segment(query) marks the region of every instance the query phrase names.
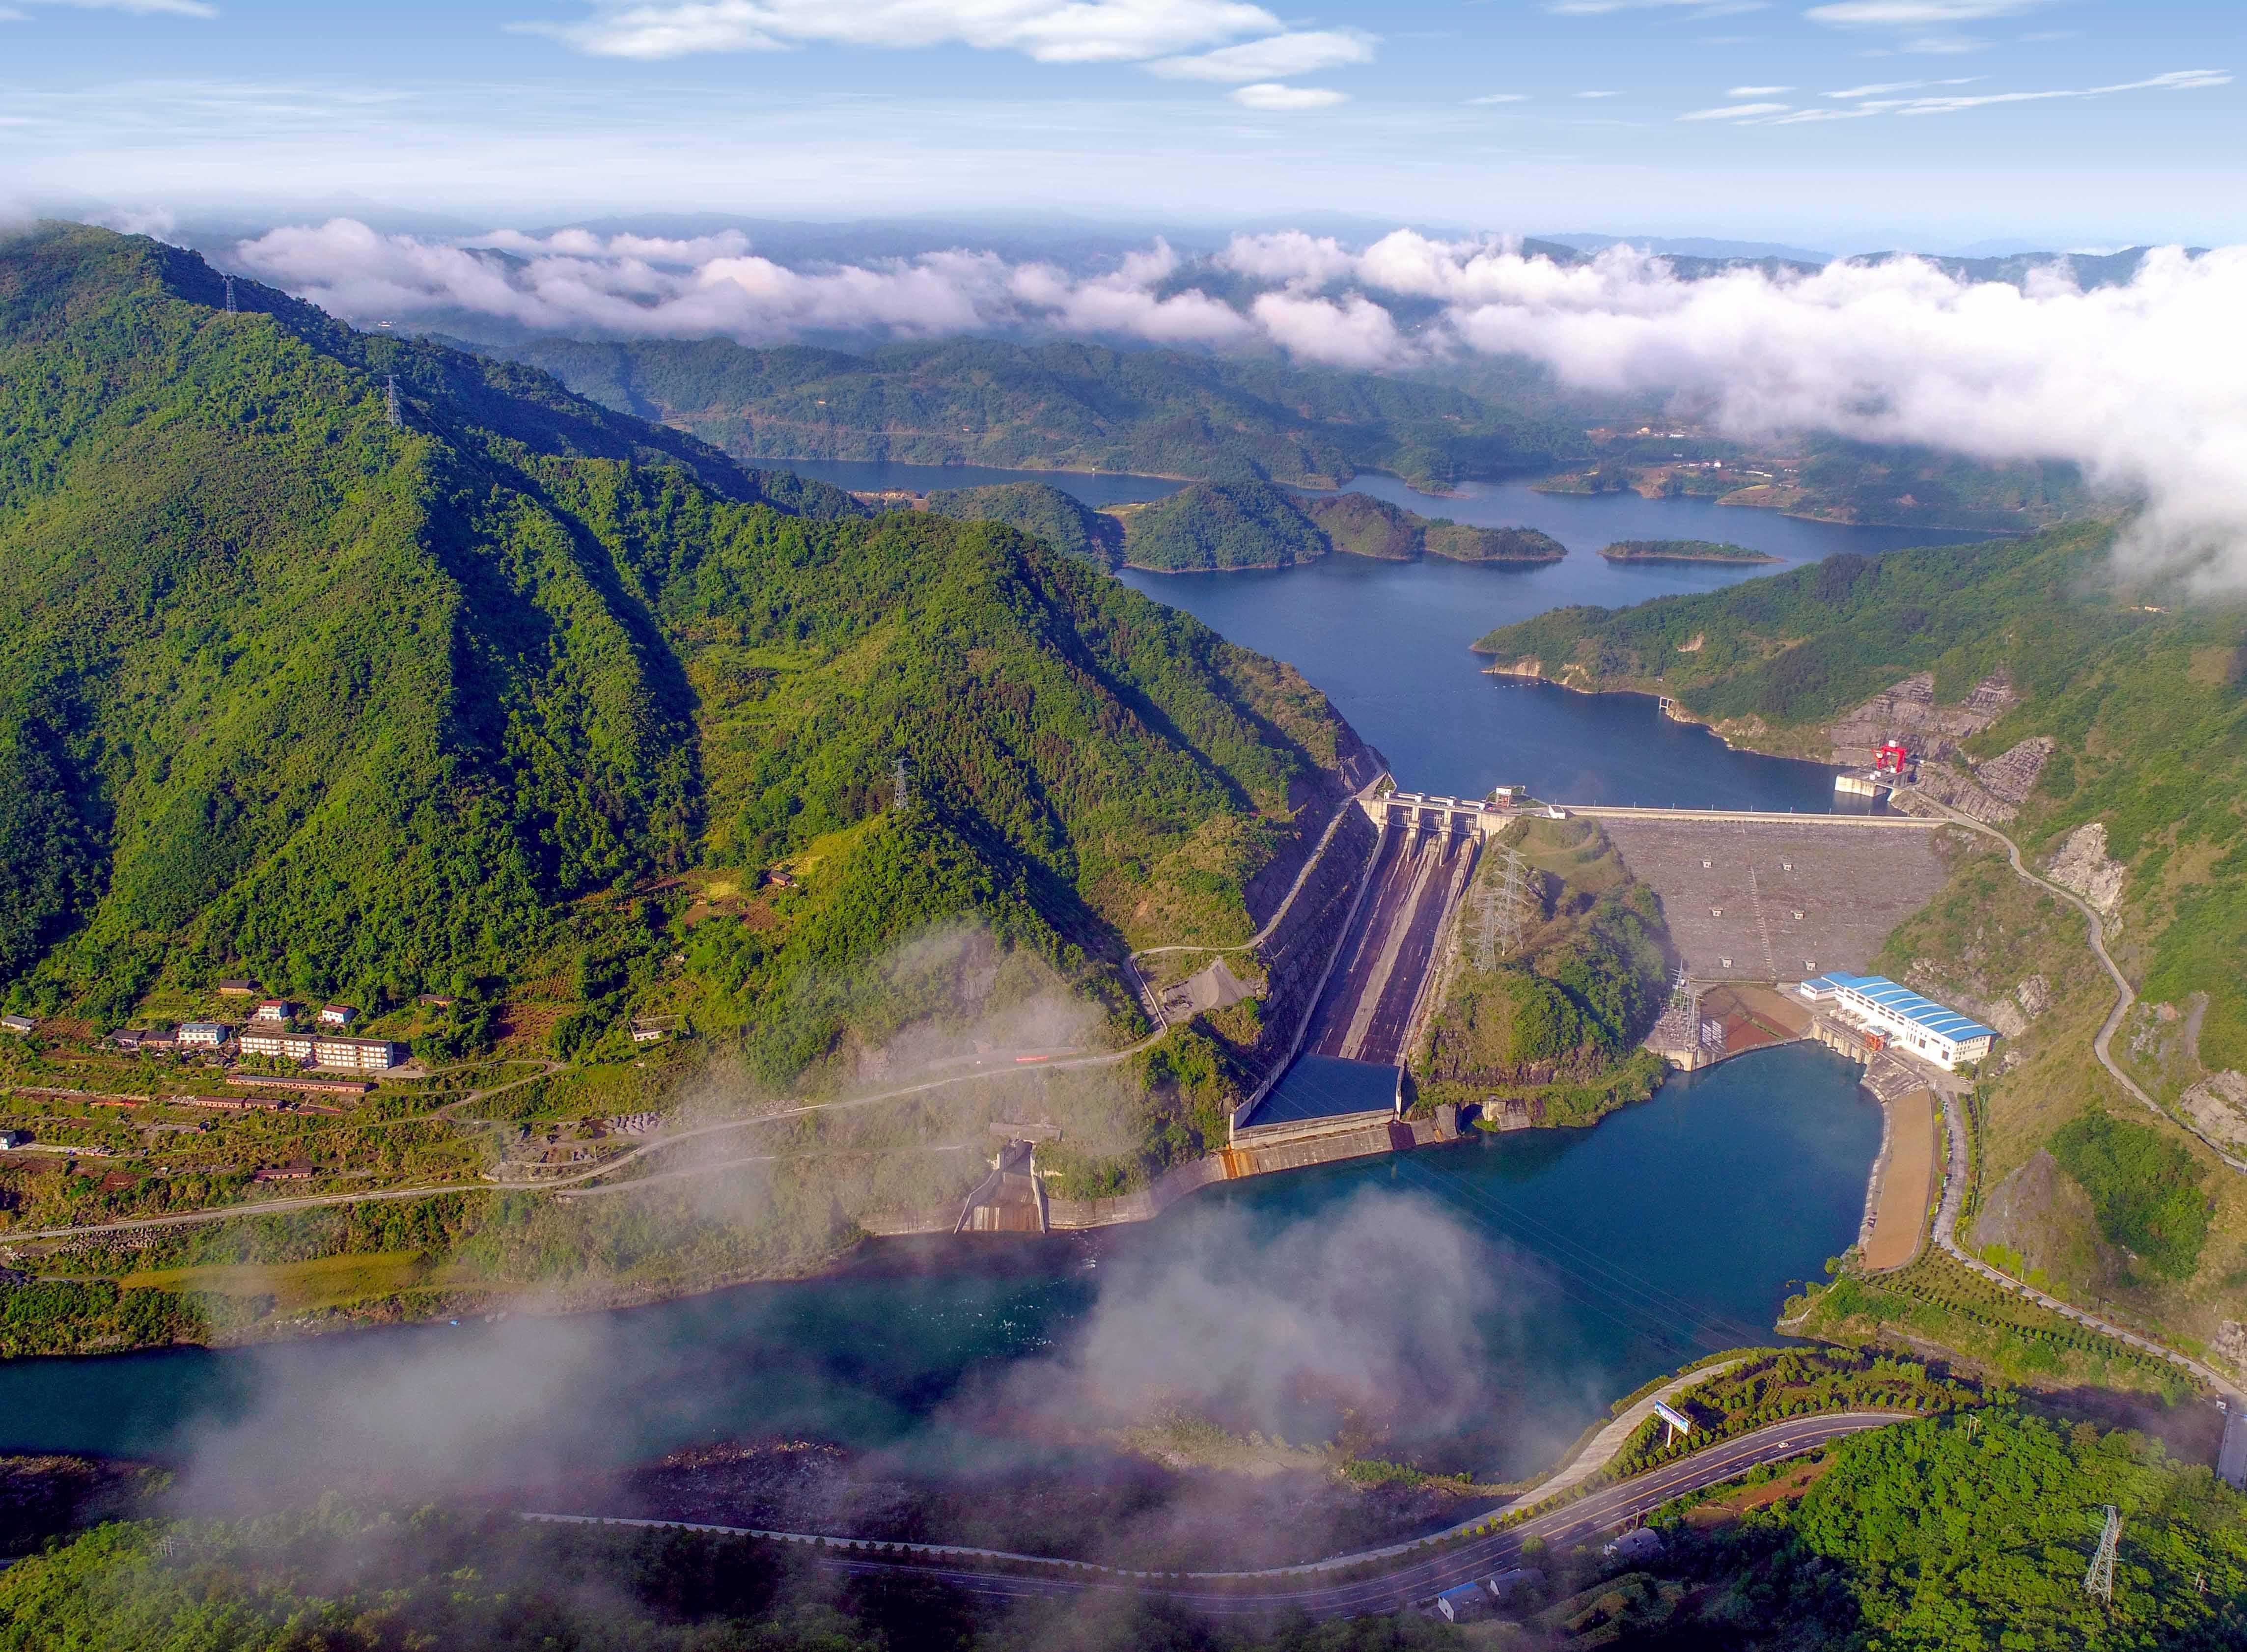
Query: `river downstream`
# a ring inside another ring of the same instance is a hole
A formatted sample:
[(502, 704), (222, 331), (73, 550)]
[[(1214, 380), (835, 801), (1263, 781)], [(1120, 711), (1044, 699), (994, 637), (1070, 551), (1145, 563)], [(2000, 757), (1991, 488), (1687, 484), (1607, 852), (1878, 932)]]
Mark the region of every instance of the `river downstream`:
[[(0, 1448), (190, 1458), (267, 1485), (330, 1485), (371, 1460), (408, 1464), (432, 1479), (570, 1476), (721, 1438), (799, 1436), (951, 1469), (1064, 1449), (1166, 1405), (1300, 1442), (1361, 1429), (1378, 1454), (1506, 1479), (1542, 1467), (1621, 1393), (1705, 1351), (1766, 1339), (1781, 1300), (1854, 1240), (1882, 1126), (1850, 1064), (1812, 1046), (1753, 1054), (1686, 1079), (1588, 1130), (1524, 1132), (1206, 1189), (1149, 1225), (1073, 1237), (881, 1242), (815, 1280), (748, 1286), (640, 1309), (359, 1332), (271, 1347), (0, 1363)], [(1130, 584), (1304, 671), (1413, 788), (1471, 795), (1506, 782), (1562, 801), (1828, 809), (1830, 770), (1735, 751), (1633, 697), (1588, 697), (1486, 677), (1467, 645), (1491, 627), (1570, 602), (1616, 603), (1730, 584), (1750, 572), (1716, 565), (1615, 566), (1594, 553), (1620, 536), (1726, 537), (1793, 561), (1951, 536), (1842, 528), (1694, 502), (1538, 495), (1520, 484), (1475, 485), (1443, 502), (1369, 477), (1364, 490), (1460, 521), (1544, 528), (1571, 548), (1566, 562), (1521, 570), (1337, 557), (1275, 573), (1125, 577)], [(1177, 485), (1140, 478), (804, 462), (797, 469), (854, 488), (963, 486), (1033, 475), (1098, 503), (1160, 496)]]
[(194, 1350), (0, 1364), (0, 1447), (193, 1458), (258, 1484), (321, 1483), (369, 1462), (416, 1468), (419, 1478), (564, 1478), (724, 1437), (807, 1437), (898, 1453), (919, 1468), (1006, 1462), (1172, 1405), (1297, 1441), (1332, 1438), (1353, 1410), (1379, 1452), (1503, 1479), (1542, 1467), (1619, 1394), (1704, 1352), (1767, 1338), (1786, 1290), (1854, 1240), (1881, 1121), (1846, 1062), (1806, 1045), (1747, 1056), (1684, 1080), (1588, 1130), (1528, 1132), (1211, 1188), (1146, 1225), (1056, 1239), (883, 1242), (841, 1272), (807, 1281), (743, 1287), (641, 1309), (354, 1333), (251, 1349)]

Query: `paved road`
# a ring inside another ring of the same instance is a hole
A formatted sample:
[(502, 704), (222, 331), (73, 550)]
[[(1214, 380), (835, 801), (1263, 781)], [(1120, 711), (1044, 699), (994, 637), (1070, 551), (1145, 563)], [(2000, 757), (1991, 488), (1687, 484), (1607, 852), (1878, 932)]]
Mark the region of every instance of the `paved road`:
[(1916, 801), (1940, 809), (1949, 823), (1995, 838), (2005, 846), (2012, 870), (2019, 877), (2079, 910), (2087, 920), (2089, 946), (2116, 986), (2119, 997), (2094, 1039), (2094, 1055), (2104, 1068), (2134, 1098), (2163, 1119), (2191, 1130), (2231, 1168), (2247, 1172), (2247, 1162), (2234, 1157), (2186, 1122), (2175, 1119), (2121, 1068), (2111, 1056), (2111, 1040), (2136, 1000), (2134, 987), (2104, 945), (2104, 918), (2080, 896), (2029, 870), (2018, 844), (2005, 832), (1934, 800), (1922, 797)]
[(1361, 809), (1362, 802), (1390, 776), (1385, 770), (1367, 785), (1338, 804), (1321, 838), (1270, 919), (1249, 940), (1224, 946), (1169, 945), (1141, 949), (1129, 955), (1131, 959), (1168, 953), (1239, 952), (1260, 945), (1276, 931), (1324, 854), (1335, 832), (1347, 816)]
[(1947, 1091), (1943, 1096), (1943, 1116), (1950, 1142), (1943, 1197), (1935, 1224), (1934, 1240), (1948, 1255), (1984, 1278), (2084, 1326), (2177, 1365), (2230, 1398), (2235, 1406), (2247, 1404), (2247, 1389), (2214, 1369), (2176, 1350), (2052, 1296), (1994, 1267), (1965, 1252), (1954, 1239), (1969, 1177), (1969, 1153), (1966, 1130), (1956, 1096)]
[[(982, 1598), (1003, 1601), (1068, 1597), (1090, 1593), (1149, 1595), (1172, 1601), (1212, 1615), (1250, 1617), (1296, 1610), (1319, 1619), (1392, 1613), (1442, 1590), (1519, 1563), (1524, 1541), (1533, 1536), (1561, 1551), (1640, 1518), (1677, 1496), (1738, 1477), (1754, 1466), (1802, 1454), (1847, 1436), (1911, 1419), (1895, 1412), (1853, 1412), (1784, 1421), (1603, 1489), (1567, 1506), (1497, 1533), (1457, 1545), (1430, 1559), (1405, 1561), (1376, 1577), (1327, 1583), (1316, 1581), (1317, 1574), (1356, 1565), (1378, 1551), (1335, 1557), (1315, 1566), (1246, 1573), (1189, 1574), (1175, 1584), (1155, 1583), (1149, 1575), (1101, 1568), (1089, 1576), (1016, 1575), (975, 1567), (972, 1556), (1032, 1560), (980, 1551), (918, 1546), (962, 1556), (962, 1565), (905, 1567)], [(679, 1527), (817, 1544), (817, 1537), (682, 1521), (625, 1520), (615, 1524)], [(899, 1568), (830, 1549), (816, 1563), (850, 1573)], [(1229, 1579), (1246, 1583), (1290, 1577), (1303, 1579), (1304, 1587), (1257, 1588), (1247, 1594), (1216, 1586)], [(599, 1517), (529, 1514), (536, 1519), (603, 1525)]]
[(0, 1242), (6, 1244), (171, 1227), (296, 1211), (473, 1191), (547, 1191), (576, 1186), (613, 1173), (625, 1165), (690, 1141), (785, 1119), (871, 1106), (1005, 1073), (1080, 1069), (1117, 1064), (1151, 1047), (1164, 1035), (1159, 1032), (1117, 1051), (1042, 1061), (1035, 1065), (1019, 1065), (1011, 1058), (994, 1056), (958, 1074), (847, 1100), (802, 1104), (669, 1132), (613, 1158), (572, 1175), (529, 1181), (482, 1180), (250, 1201), (173, 1214), (0, 1234)]
[[(1943, 823), (1912, 816), (1731, 810), (1710, 809), (1670, 809), (1630, 806), (1561, 804), (1570, 816), (1595, 818), (1725, 821), (1806, 826), (1826, 825), (1893, 829), (1928, 829)], [(1522, 811), (1533, 817), (1535, 809)]]

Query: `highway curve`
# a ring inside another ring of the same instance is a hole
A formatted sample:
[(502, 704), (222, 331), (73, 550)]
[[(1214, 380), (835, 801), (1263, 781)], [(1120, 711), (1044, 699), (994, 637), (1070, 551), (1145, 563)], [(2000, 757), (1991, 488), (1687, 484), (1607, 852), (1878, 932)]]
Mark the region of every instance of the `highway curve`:
[[(1252, 1616), (1296, 1611), (1321, 1619), (1391, 1614), (1448, 1587), (1519, 1564), (1524, 1541), (1533, 1535), (1561, 1552), (1643, 1515), (1678, 1496), (1733, 1478), (1758, 1465), (1797, 1456), (1851, 1434), (1913, 1419), (1911, 1414), (1864, 1411), (1795, 1418), (1772, 1424), (1600, 1490), (1574, 1503), (1491, 1535), (1455, 1545), (1426, 1560), (1409, 1560), (1374, 1578), (1248, 1593), (1194, 1584), (1190, 1579), (1172, 1586), (1130, 1580), (1130, 1574), (1112, 1572), (1096, 1577), (1023, 1575), (960, 1567), (912, 1565), (865, 1559), (829, 1550), (814, 1563), (845, 1574), (900, 1569), (935, 1578), (978, 1598), (1004, 1601), (1063, 1597), (1096, 1592), (1164, 1598), (1212, 1616)], [(670, 1526), (815, 1543), (817, 1537), (698, 1523), (533, 1514), (525, 1518), (576, 1523)], [(1212, 1582), (1230, 1576), (1246, 1582), (1273, 1573), (1206, 1573)], [(1320, 1563), (1321, 1571), (1349, 1567), (1351, 1555)], [(1288, 1573), (1315, 1580), (1318, 1573), (1287, 1567)]]

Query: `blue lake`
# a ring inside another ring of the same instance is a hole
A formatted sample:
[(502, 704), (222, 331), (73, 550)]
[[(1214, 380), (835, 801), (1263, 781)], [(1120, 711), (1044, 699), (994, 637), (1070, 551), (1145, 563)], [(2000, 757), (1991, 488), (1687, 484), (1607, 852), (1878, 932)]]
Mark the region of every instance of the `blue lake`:
[[(1478, 567), (1436, 558), (1397, 563), (1338, 555), (1292, 569), (1211, 574), (1159, 574), (1126, 569), (1119, 577), (1158, 600), (1191, 612), (1230, 639), (1295, 666), (1387, 759), (1405, 787), (1450, 795), (1481, 795), (1499, 783), (1526, 785), (1536, 796), (1575, 802), (1831, 810), (1833, 771), (1821, 766), (1732, 751), (1707, 733), (1663, 719), (1650, 698), (1588, 695), (1491, 677), (1469, 646), (1487, 631), (1567, 604), (1628, 605), (1665, 595), (1711, 590), (1846, 550), (1869, 555), (1914, 544), (1975, 543), (1985, 534), (1834, 525), (1704, 501), (1540, 494), (1524, 481), (1463, 483), (1455, 497), (1431, 498), (1389, 476), (1366, 475), (1351, 487), (1425, 514), (1483, 526), (1534, 526), (1569, 547), (1565, 561), (1526, 567)], [(849, 488), (929, 489), (1027, 480), (1044, 481), (1096, 505), (1162, 497), (1184, 484), (1145, 477), (844, 461), (772, 461)], [(1615, 563), (1596, 554), (1605, 544), (1629, 538), (1694, 538), (1735, 542), (1782, 560), (1745, 569), (1716, 564)]]

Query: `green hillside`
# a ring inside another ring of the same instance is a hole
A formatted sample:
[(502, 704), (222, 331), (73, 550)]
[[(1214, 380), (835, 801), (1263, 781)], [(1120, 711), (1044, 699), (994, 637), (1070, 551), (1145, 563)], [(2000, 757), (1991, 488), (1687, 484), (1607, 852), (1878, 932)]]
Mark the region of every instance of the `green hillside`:
[(1429, 485), (1470, 474), (1547, 467), (1583, 449), (1582, 433), (1539, 411), (1520, 412), (1438, 386), (1156, 351), (1119, 351), (1076, 343), (1028, 346), (979, 339), (894, 345), (861, 355), (796, 346), (755, 351), (727, 341), (594, 343), (542, 339), (493, 351), (549, 370), (570, 387), (611, 408), (680, 426), (741, 459), (768, 456), (1110, 470), (1204, 478), (1249, 465), (1285, 481), (1328, 485), (1374, 468)]
[[(1529, 868), (1530, 901), (1520, 913), (1524, 931), (1518, 949), (1485, 970), (1465, 947), (1445, 965), (1438, 1007), (1411, 1062), (1424, 1105), (1444, 1101), (1480, 1105), (1493, 1129), (1509, 1101), (1533, 1107), (1543, 1123), (1588, 1124), (1615, 1106), (1649, 1096), (1665, 1071), (1660, 1059), (1637, 1047), (1661, 1010), (1669, 947), (1658, 898), (1630, 874), (1595, 823), (1527, 820), (1503, 840), (1522, 852)], [(1503, 862), (1487, 851), (1471, 899), (1498, 899)]]
[[(2033, 864), (2046, 867), (2079, 827), (2103, 828), (2107, 856), (2124, 869), (2108, 945), (2143, 1000), (2113, 1041), (2132, 1077), (2178, 1119), (2191, 1103), (2222, 1122), (2222, 1074), (2247, 1069), (2247, 611), (2237, 601), (2116, 580), (2111, 526), (2092, 524), (1982, 545), (1901, 550), (1871, 559), (1848, 554), (1712, 593), (1663, 598), (1626, 610), (1563, 609), (1488, 634), (1475, 645), (1506, 666), (1587, 688), (1668, 693), (1737, 745), (1824, 758), (1828, 721), (1916, 672), (1932, 672), (1937, 703), (1956, 703), (1993, 672), (2007, 674), (2020, 701), (1964, 748), (1977, 761), (2040, 736), (2057, 747), (2008, 831)], [(1968, 1238), (1998, 1246), (2079, 1299), (2115, 1301), (2207, 1346), (2239, 1335), (2241, 1281), (2247, 1279), (2247, 1180), (2175, 1123), (2158, 1122), (2096, 1066), (2089, 1048), (2114, 994), (2087, 950), (2080, 914), (2019, 883), (1990, 841), (1960, 836), (1946, 891), (1892, 938), (1880, 966), (1942, 999), (2021, 1020), (1977, 1101), (1979, 1183)]]
[(1070, 495), (1043, 483), (1021, 482), (993, 486), (932, 491), (926, 499), (928, 511), (965, 521), (988, 521), (1006, 523), (1064, 551), (1111, 570), (1121, 562), (1124, 535), (1119, 519), (1088, 507)]
[(1135, 567), (1165, 571), (1215, 571), (1286, 567), (1320, 557), (1331, 549), (1328, 537), (1292, 495), (1258, 474), (1240, 474), (1221, 480), (1196, 483), (1162, 501), (1117, 509), (1124, 526), (1124, 561)]
[[(918, 927), (965, 913), (1102, 993), (1124, 940), (1246, 934), (1241, 885), (1288, 840), (1287, 817), (1354, 736), (1301, 679), (1004, 526), (863, 510), (833, 488), (748, 472), (693, 439), (598, 408), (529, 368), (351, 331), (279, 295), (242, 283), (243, 315), (222, 313), (219, 280), (192, 255), (90, 229), (52, 226), (0, 246), (0, 973), (16, 1006), (114, 1024), (151, 994), (198, 994), (223, 973), (299, 997), (345, 996), (378, 1014), (424, 991), (500, 993), (529, 979), (572, 982), (559, 1045), (591, 1048), (636, 1007), (695, 1005), (719, 1025), (766, 1028), (756, 1058), (782, 1073), (828, 1050), (852, 1013), (828, 983)], [(801, 863), (786, 912), (676, 930), (686, 874)], [(890, 813), (891, 763), (910, 753), (919, 804)], [(403, 427), (385, 420), (384, 374), (403, 393)]]
[(1542, 531), (1527, 528), (1493, 529), (1458, 523), (1440, 518), (1427, 522), (1424, 528), (1424, 549), (1430, 555), (1463, 562), (1495, 563), (1538, 563), (1557, 560), (1567, 555), (1564, 544)]

